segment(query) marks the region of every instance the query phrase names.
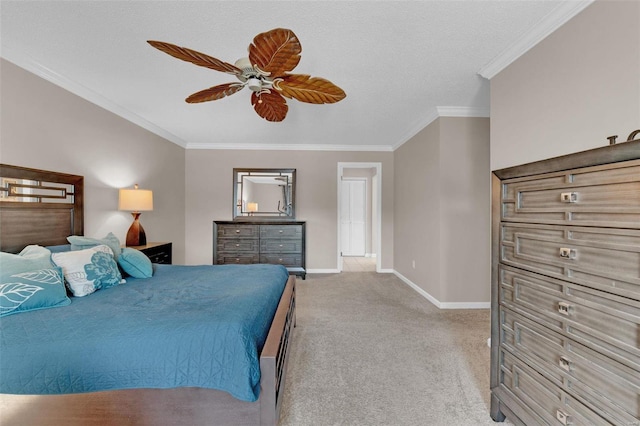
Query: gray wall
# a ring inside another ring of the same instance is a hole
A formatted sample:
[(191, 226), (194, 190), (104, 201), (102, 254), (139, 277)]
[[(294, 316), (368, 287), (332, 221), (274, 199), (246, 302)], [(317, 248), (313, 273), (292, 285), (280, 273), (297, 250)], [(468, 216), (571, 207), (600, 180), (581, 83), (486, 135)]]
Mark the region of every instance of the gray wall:
[(640, 127), (640, 1), (596, 1), (521, 57), (491, 80), (491, 166), (492, 170), (608, 145), (606, 137), (617, 134), (625, 140), (631, 131)]
[(337, 238), (338, 226), (337, 203), (337, 184), (338, 162), (380, 162), (382, 166), (382, 242), (381, 265), (383, 269), (393, 269), (394, 184), (394, 164), (392, 152), (274, 151), (224, 150), (186, 150), (186, 214), (188, 219), (186, 224), (187, 258), (189, 264), (204, 264), (212, 262), (213, 220), (232, 220), (232, 168), (297, 168), (296, 203), (296, 219), (307, 221), (307, 268), (317, 270), (337, 270)]
[(0, 162), (15, 165), (81, 175), (85, 176), (85, 236), (102, 237), (112, 231), (123, 243), (132, 219), (130, 213), (118, 211), (118, 188), (129, 187), (138, 182), (141, 188), (154, 190), (154, 211), (143, 212), (140, 220), (144, 227), (149, 241), (173, 241), (175, 263), (184, 263), (185, 183), (184, 149), (117, 116), (4, 60), (0, 60), (0, 82), (2, 89), (0, 116)]
[(396, 271), (444, 305), (448, 304), (488, 302), (490, 292), (489, 271), (489, 223), (490, 205), (487, 195), (489, 191), (489, 118), (446, 118), (440, 117), (395, 151), (394, 162), (395, 223), (394, 228), (395, 243), (394, 264)]

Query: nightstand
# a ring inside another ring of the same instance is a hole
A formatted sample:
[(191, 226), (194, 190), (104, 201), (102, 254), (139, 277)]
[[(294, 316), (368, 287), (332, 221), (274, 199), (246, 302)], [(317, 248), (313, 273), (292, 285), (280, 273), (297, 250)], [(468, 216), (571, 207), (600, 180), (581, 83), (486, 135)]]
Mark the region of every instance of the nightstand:
[(165, 264), (172, 264), (172, 242), (153, 242), (145, 245), (139, 246), (129, 246), (129, 248), (137, 249), (145, 254), (150, 259), (152, 263)]

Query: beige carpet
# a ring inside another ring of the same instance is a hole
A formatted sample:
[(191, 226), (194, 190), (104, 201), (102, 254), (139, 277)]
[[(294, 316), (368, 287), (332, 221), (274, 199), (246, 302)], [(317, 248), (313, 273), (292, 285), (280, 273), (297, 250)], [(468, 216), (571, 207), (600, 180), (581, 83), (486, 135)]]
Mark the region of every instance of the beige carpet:
[(494, 424), (489, 415), (489, 350), (487, 343), (490, 327), (488, 310), (439, 310), (392, 274), (378, 274), (371, 272), (344, 272), (340, 274), (307, 275), (307, 280), (297, 280), (297, 325), (295, 329), (280, 425), (485, 425)]

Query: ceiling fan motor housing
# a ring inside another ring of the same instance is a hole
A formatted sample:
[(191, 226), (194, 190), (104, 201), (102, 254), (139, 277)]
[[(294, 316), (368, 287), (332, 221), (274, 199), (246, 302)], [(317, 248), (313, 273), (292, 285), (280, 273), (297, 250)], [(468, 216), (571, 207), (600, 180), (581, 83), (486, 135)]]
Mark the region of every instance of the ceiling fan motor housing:
[(247, 84), (248, 88), (254, 92), (259, 92), (262, 88), (262, 80), (258, 78), (254, 77), (252, 77), (247, 80)]

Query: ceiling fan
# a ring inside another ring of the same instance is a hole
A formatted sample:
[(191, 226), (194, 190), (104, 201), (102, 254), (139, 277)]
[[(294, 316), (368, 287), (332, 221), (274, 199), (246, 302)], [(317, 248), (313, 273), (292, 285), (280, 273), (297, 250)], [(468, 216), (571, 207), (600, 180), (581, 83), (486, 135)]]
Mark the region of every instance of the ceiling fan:
[(326, 79), (303, 74), (289, 74), (300, 62), (301, 45), (296, 35), (289, 29), (277, 28), (257, 35), (248, 48), (248, 57), (240, 59), (233, 65), (194, 50), (164, 42), (149, 40), (150, 45), (176, 58), (201, 66), (236, 76), (239, 81), (217, 85), (195, 93), (186, 98), (187, 103), (197, 103), (217, 100), (235, 93), (247, 86), (252, 91), (251, 102), (257, 114), (268, 121), (277, 122), (282, 121), (286, 116), (288, 109), (286, 98), (314, 104), (335, 103), (347, 97), (343, 90)]

